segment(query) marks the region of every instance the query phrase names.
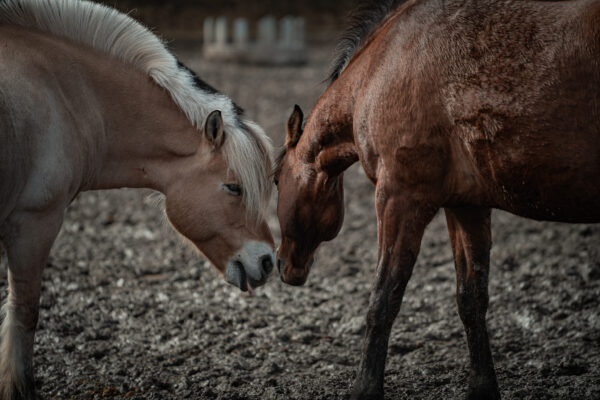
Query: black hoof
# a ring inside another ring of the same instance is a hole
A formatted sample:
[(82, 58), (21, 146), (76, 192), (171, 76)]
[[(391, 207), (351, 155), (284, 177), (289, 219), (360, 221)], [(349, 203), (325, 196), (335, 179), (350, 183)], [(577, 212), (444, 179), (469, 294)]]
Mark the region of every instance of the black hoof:
[(497, 385), (494, 381), (493, 383), (484, 384), (480, 384), (475, 386), (469, 386), (466, 397), (467, 400), (500, 400), (501, 398), (499, 390)]
[(352, 391), (350, 395), (350, 400), (384, 400), (384, 394), (383, 389), (376, 389), (372, 387), (355, 386)]

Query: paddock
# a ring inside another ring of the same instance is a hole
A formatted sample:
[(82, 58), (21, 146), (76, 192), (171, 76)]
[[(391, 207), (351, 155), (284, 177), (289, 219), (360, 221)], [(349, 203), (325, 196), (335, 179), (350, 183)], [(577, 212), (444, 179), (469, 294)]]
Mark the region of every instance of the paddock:
[[(44, 273), (40, 317), (34, 355), (38, 391), (44, 398), (225, 399), (343, 399), (356, 374), (364, 330), (364, 319), (377, 257), (376, 222), (373, 205), (373, 188), (356, 164), (346, 173), (346, 219), (339, 238), (320, 247), (314, 269), (305, 287), (297, 288), (282, 284), (275, 271), (269, 282), (251, 298), (232, 287), (168, 229), (157, 200), (149, 191), (124, 190), (81, 194), (71, 206)], [(543, 399), (568, 398), (589, 399), (600, 398), (600, 226), (539, 223), (496, 211), (493, 216), (493, 245), (490, 277), (488, 327), (501, 393), (504, 399), (529, 398)], [(387, 398), (441, 399), (464, 396), (468, 362), (465, 336), (455, 302), (455, 275), (445, 219), (439, 214), (427, 230), (419, 259), (392, 332), (385, 382)], [(277, 145), (283, 141), (288, 114), (295, 102), (308, 111), (325, 88), (318, 83), (326, 77), (331, 47), (310, 48), (307, 65), (276, 68), (255, 65), (243, 66), (204, 61), (194, 47), (175, 48), (175, 52), (205, 79), (244, 106), (249, 117), (261, 124)], [(267, 219), (278, 241), (274, 199)], [(6, 279), (0, 279), (2, 297), (6, 292)]]

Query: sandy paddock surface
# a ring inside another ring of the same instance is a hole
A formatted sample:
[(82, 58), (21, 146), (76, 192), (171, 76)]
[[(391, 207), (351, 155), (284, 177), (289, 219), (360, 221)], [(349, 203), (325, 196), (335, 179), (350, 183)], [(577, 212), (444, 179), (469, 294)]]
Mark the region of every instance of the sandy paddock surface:
[[(114, 398), (147, 399), (345, 399), (359, 361), (367, 304), (376, 261), (376, 222), (373, 206), (373, 188), (356, 164), (346, 175), (346, 220), (339, 238), (322, 246), (306, 287), (296, 288), (284, 285), (275, 274), (253, 299), (226, 284), (211, 267), (170, 232), (155, 199), (146, 191), (125, 190), (82, 194), (70, 207), (64, 228), (53, 249), (44, 277), (40, 319), (35, 348), (36, 375), (40, 393), (47, 399), (91, 399)], [(533, 222), (495, 211), (488, 324), (500, 387), (504, 399), (600, 399), (600, 226)], [(430, 225), (391, 338), (385, 383), (387, 399), (452, 399), (464, 396), (468, 361), (465, 336), (454, 299), (455, 277), (445, 220), (442, 213)], [(213, 64), (203, 61), (196, 50), (187, 47), (181, 56), (207, 81), (231, 96), (281, 144), (285, 120), (296, 102), (308, 112), (325, 87), (318, 84), (326, 75), (329, 49), (316, 49), (308, 66), (278, 68)], [(278, 229), (273, 206), (269, 222), (277, 236)], [(5, 297), (6, 281), (2, 279), (0, 289)]]

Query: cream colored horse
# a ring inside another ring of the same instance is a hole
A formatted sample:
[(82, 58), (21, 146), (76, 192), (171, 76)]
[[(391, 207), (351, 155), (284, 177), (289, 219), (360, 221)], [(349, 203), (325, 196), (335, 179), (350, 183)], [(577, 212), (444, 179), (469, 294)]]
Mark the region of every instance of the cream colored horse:
[(225, 276), (228, 281), (245, 291), (264, 283), (273, 266), (273, 240), (261, 214), (270, 196), (271, 145), (260, 127), (243, 119), (241, 110), (228, 98), (201, 81), (170, 54), (159, 39), (132, 19), (112, 9), (85, 1), (69, 0), (9, 0), (0, 2), (0, 241), (5, 248), (9, 266), (8, 276), (9, 288), (1, 331), (0, 364), (0, 399), (34, 398), (32, 355), (43, 267), (62, 223), (66, 207), (80, 191), (126, 187), (150, 187), (166, 195), (166, 212), (173, 227), (197, 246)]

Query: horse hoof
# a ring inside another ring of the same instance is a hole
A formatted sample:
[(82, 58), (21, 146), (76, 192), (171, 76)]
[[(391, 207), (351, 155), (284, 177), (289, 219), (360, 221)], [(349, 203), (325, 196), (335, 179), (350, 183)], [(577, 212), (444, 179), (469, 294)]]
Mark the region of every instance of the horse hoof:
[(476, 387), (469, 387), (468, 392), (467, 390), (466, 400), (500, 400), (501, 398), (497, 385), (491, 385), (481, 386)]
[(369, 393), (355, 393), (353, 392), (350, 397), (351, 400), (382, 400), (384, 399), (384, 395), (379, 393), (375, 394)]
[(350, 400), (383, 400), (384, 398), (383, 390), (377, 390), (375, 391), (371, 388), (365, 388), (355, 387), (352, 391), (350, 395)]

